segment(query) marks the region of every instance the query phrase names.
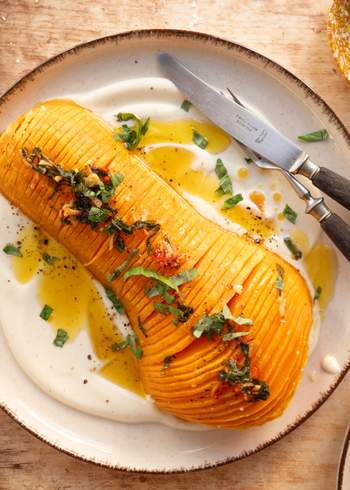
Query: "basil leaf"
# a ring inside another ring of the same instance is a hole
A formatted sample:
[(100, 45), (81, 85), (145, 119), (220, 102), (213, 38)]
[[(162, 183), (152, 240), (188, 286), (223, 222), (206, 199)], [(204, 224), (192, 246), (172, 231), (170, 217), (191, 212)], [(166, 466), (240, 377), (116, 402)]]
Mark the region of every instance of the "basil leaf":
[(315, 142), (327, 140), (329, 138), (329, 134), (327, 130), (326, 129), (322, 129), (317, 131), (298, 136), (298, 139), (308, 142)]
[(194, 129), (193, 130), (193, 134), (192, 139), (195, 144), (202, 149), (204, 149), (207, 147), (208, 143), (207, 137), (203, 136)]
[(69, 337), (68, 332), (63, 329), (58, 329), (56, 335), (55, 339), (53, 340), (53, 344), (58, 347), (62, 348), (68, 339)]
[(40, 313), (40, 316), (43, 320), (48, 321), (53, 311), (53, 308), (50, 306), (46, 304), (45, 304)]
[(167, 286), (171, 289), (173, 289), (179, 294), (181, 294), (175, 281), (173, 281), (171, 277), (164, 276), (150, 269), (147, 269), (141, 266), (136, 266), (131, 268), (124, 274), (123, 279), (125, 281), (130, 277), (134, 276), (138, 276), (140, 275), (145, 277), (154, 279)]
[(166, 356), (163, 360), (162, 372), (169, 368), (171, 362), (175, 359), (175, 355), (169, 355), (171, 356)]
[(223, 308), (223, 312), (222, 312), (225, 319), (226, 320), (234, 320), (234, 318), (228, 306), (225, 304)]
[(199, 319), (197, 323), (194, 326), (192, 330), (192, 335), (197, 338), (199, 338), (203, 335), (210, 339), (215, 335), (220, 334), (226, 321), (222, 313), (217, 313), (219, 314), (215, 314), (208, 316), (206, 315)]
[(283, 215), (292, 223), (295, 225), (298, 214), (287, 204), (286, 204), (283, 211)]
[(284, 240), (284, 242), (287, 247), (292, 254), (295, 260), (298, 260), (303, 257), (301, 256), (303, 255), (301, 250), (297, 247), (291, 239), (290, 237), (285, 237)]
[(118, 113), (116, 117), (118, 121), (133, 121), (133, 126), (123, 125), (113, 137), (117, 140), (123, 142), (128, 149), (132, 149), (137, 147), (141, 140), (142, 136), (144, 136), (149, 128), (149, 124), (150, 118), (148, 118), (144, 121), (139, 118), (131, 113)]
[(128, 347), (129, 347), (131, 351), (137, 359), (141, 359), (143, 354), (142, 348), (139, 341), (138, 337), (135, 334), (131, 335), (129, 334), (123, 342), (112, 344), (112, 349), (115, 353), (116, 352), (123, 350)]
[(19, 248), (10, 243), (6, 245), (5, 245), (3, 249), (3, 252), (8, 255), (12, 256), (23, 257), (23, 256)]
[(221, 159), (217, 159), (215, 168), (215, 172), (219, 180), (219, 186), (216, 190), (216, 192), (222, 195), (227, 194), (232, 194), (233, 191), (232, 186), (232, 182), (230, 176), (229, 176), (226, 168)]
[(122, 314), (125, 312), (124, 307), (121, 301), (110, 288), (106, 287), (104, 287), (104, 289), (108, 299), (110, 300), (113, 306), (118, 313)]
[(178, 274), (171, 276), (171, 280), (178, 286), (179, 286), (188, 282), (190, 282), (195, 279), (198, 275), (198, 270), (194, 268), (192, 268), (187, 270), (183, 271)]
[(181, 109), (182, 109), (187, 112), (189, 111), (192, 105), (192, 103), (186, 99), (184, 100), (183, 101), (181, 105)]
[(319, 301), (320, 295), (321, 297), (322, 290), (321, 286), (318, 286), (315, 291), (315, 292), (313, 300), (315, 303), (318, 299)]
[(111, 282), (115, 280), (127, 267), (130, 262), (138, 253), (138, 249), (133, 249), (130, 253), (126, 260), (111, 273), (112, 274), (107, 275), (107, 280)]
[(249, 158), (245, 158), (245, 162), (248, 164), (252, 164), (253, 163), (253, 159)]
[(111, 214), (109, 210), (103, 208), (99, 208), (92, 206), (89, 211), (88, 218), (89, 221), (97, 223), (107, 221)]
[(46, 253), (43, 253), (42, 257), (45, 263), (47, 263), (49, 265), (53, 265), (58, 258), (54, 256), (52, 256), (45, 252)]
[(223, 341), (226, 342), (230, 341), (237, 338), (248, 335), (251, 333), (248, 331), (244, 332), (230, 332), (224, 335), (223, 337)]
[(253, 324), (253, 321), (251, 319), (241, 316), (236, 316), (238, 317), (233, 317), (233, 321), (237, 324), (242, 326), (246, 325), (250, 325), (249, 326)]
[(276, 264), (277, 274), (277, 278), (275, 282), (275, 287), (280, 291), (282, 291), (284, 288), (284, 276), (285, 272), (283, 268), (280, 264)]
[(233, 208), (237, 204), (242, 201), (243, 201), (243, 198), (242, 194), (239, 193), (228, 199), (224, 201), (223, 209), (225, 210)]

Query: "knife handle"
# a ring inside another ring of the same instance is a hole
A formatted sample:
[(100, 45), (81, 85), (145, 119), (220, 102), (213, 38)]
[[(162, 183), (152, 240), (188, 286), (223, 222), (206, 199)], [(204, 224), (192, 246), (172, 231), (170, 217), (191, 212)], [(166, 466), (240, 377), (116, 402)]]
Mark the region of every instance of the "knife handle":
[(311, 179), (313, 184), (319, 189), (325, 193), (330, 197), (339, 203), (347, 209), (350, 210), (350, 180), (343, 177), (329, 169), (324, 167), (320, 167), (318, 171), (313, 175)]
[(339, 216), (334, 213), (329, 213), (320, 223), (322, 228), (327, 235), (346, 258), (350, 261), (350, 225), (344, 222)]

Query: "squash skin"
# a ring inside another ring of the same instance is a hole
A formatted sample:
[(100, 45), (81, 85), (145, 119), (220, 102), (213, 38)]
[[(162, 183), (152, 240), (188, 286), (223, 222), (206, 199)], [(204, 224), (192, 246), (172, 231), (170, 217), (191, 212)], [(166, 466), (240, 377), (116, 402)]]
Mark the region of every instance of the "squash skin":
[[(146, 393), (150, 394), (159, 408), (187, 421), (221, 427), (243, 428), (259, 425), (279, 416), (284, 411), (296, 388), (307, 358), (309, 333), (312, 325), (312, 300), (304, 280), (296, 269), (275, 254), (245, 238), (224, 230), (201, 216), (180, 196), (138, 158), (113, 139), (110, 128), (89, 111), (68, 100), (52, 100), (36, 106), (13, 122), (0, 137), (0, 190), (9, 200), (49, 234), (63, 244), (100, 281), (106, 285), (106, 276), (126, 259), (127, 253), (110, 249), (108, 236), (78, 222), (67, 225), (62, 224), (59, 213), (66, 200), (60, 191), (52, 197), (52, 185), (47, 178), (35, 172), (21, 157), (21, 150), (24, 146), (30, 151), (37, 145), (49, 159), (67, 169), (78, 169), (88, 164), (124, 174), (124, 178), (115, 195), (115, 205), (121, 218), (127, 223), (139, 219), (156, 220), (184, 259), (180, 270), (196, 267), (199, 275), (194, 281), (181, 287), (184, 303), (194, 307), (194, 313), (187, 322), (174, 327), (171, 315), (161, 315), (153, 310), (153, 299), (144, 296), (144, 287), (150, 283), (143, 277), (133, 277), (124, 282), (119, 278), (109, 285), (122, 300), (133, 328), (141, 341), (143, 352), (140, 370)], [(194, 339), (191, 328), (202, 315), (220, 312), (226, 303), (234, 315), (242, 315), (253, 320), (249, 338), (252, 366), (255, 377), (264, 380), (270, 386), (270, 396), (267, 401), (250, 402), (240, 393), (219, 381), (218, 376), (225, 360), (239, 356), (237, 342), (224, 343), (218, 339)], [(157, 263), (146, 252), (144, 231), (138, 231), (124, 238), (128, 249), (139, 248), (140, 252), (130, 263), (157, 269)], [(285, 314), (281, 320), (279, 294), (275, 286), (277, 263), (285, 270), (284, 282)], [(166, 356), (175, 356), (168, 369), (161, 369)], [(139, 330), (138, 317), (148, 333), (148, 338)], [(242, 294), (235, 293), (234, 285), (243, 285)], [(159, 233), (152, 241), (155, 245), (162, 240)]]

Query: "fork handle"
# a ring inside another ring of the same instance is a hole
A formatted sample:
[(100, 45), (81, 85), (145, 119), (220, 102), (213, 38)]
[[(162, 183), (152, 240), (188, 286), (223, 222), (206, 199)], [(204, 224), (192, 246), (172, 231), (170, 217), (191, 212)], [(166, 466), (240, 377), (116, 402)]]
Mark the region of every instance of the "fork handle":
[(313, 184), (319, 189), (346, 208), (350, 211), (350, 180), (343, 177), (329, 169), (324, 167), (320, 167), (318, 171), (313, 175), (311, 179)]
[(334, 213), (329, 213), (325, 218), (320, 221), (321, 226), (324, 231), (346, 258), (350, 261), (350, 225), (344, 222), (339, 216)]

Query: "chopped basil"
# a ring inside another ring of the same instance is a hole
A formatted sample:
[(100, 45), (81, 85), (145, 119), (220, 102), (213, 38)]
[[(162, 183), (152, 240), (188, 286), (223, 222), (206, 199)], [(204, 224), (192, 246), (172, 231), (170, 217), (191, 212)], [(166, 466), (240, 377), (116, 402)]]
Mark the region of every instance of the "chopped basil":
[(253, 324), (253, 321), (251, 319), (241, 316), (236, 316), (238, 317), (233, 317), (233, 322), (241, 326), (247, 325), (249, 326)]
[(53, 308), (50, 306), (46, 304), (45, 304), (40, 313), (40, 316), (43, 320), (48, 321), (53, 311)]
[(252, 164), (253, 163), (253, 159), (249, 158), (245, 158), (245, 162), (248, 164)]
[(229, 175), (228, 174), (227, 170), (221, 159), (217, 159), (215, 168), (215, 172), (219, 180), (219, 186), (216, 190), (217, 193), (221, 195), (228, 194), (232, 194), (233, 191), (232, 186), (232, 181)]
[(184, 99), (181, 105), (181, 109), (182, 109), (187, 112), (189, 111), (192, 105), (192, 103), (186, 99)]
[(275, 286), (279, 291), (280, 293), (284, 288), (284, 276), (285, 272), (283, 268), (280, 264), (276, 264), (277, 273), (277, 277), (275, 282)]
[(199, 319), (192, 329), (192, 333), (194, 337), (199, 338), (203, 335), (210, 340), (214, 336), (212, 335), (217, 335), (221, 333), (223, 328), (226, 321), (222, 313), (219, 313), (208, 316), (206, 315)]
[(268, 385), (263, 381), (251, 377), (250, 360), (250, 350), (249, 345), (243, 342), (240, 342), (240, 347), (244, 357), (244, 362), (242, 367), (238, 366), (237, 361), (234, 359), (227, 360), (225, 363), (225, 369), (219, 372), (218, 374), (220, 381), (225, 382), (230, 385), (238, 385), (244, 394), (249, 397), (250, 401), (266, 400), (270, 394)]
[(284, 240), (284, 242), (287, 247), (292, 254), (295, 260), (298, 260), (303, 257), (301, 256), (303, 255), (301, 250), (297, 247), (291, 239), (290, 237), (285, 237)]
[(222, 314), (225, 320), (230, 320), (239, 325), (252, 325), (253, 321), (245, 317), (241, 316), (233, 316), (228, 306), (225, 304), (223, 308)]
[(178, 323), (185, 323), (192, 314), (193, 310), (192, 308), (182, 304), (177, 304), (176, 307), (168, 304), (154, 303), (154, 307), (155, 311), (165, 315), (170, 313), (174, 314), (173, 324), (178, 325)]
[[(171, 294), (169, 294), (169, 288), (168, 286), (157, 281), (153, 279), (154, 283), (154, 287), (145, 289), (146, 296), (150, 297), (154, 297), (160, 295), (168, 304), (172, 304), (175, 300), (175, 297)], [(170, 278), (176, 286), (179, 286), (186, 283), (191, 281), (197, 277), (198, 273), (197, 269), (193, 268), (184, 271), (178, 274), (171, 276)]]
[(204, 149), (207, 147), (208, 143), (207, 137), (203, 136), (194, 129), (193, 130), (193, 135), (192, 139), (195, 144), (202, 149)]
[(170, 364), (175, 358), (174, 354), (169, 356), (166, 356), (163, 360), (162, 372), (169, 368)]
[(148, 130), (150, 118), (145, 119), (147, 120), (142, 120), (133, 114), (131, 113), (118, 113), (116, 117), (118, 121), (133, 121), (133, 125), (129, 126), (125, 124), (121, 126), (121, 131), (120, 129), (115, 133), (114, 138), (119, 141), (123, 142), (126, 148), (131, 149), (136, 148), (147, 131)]
[(248, 331), (244, 331), (246, 332), (230, 332), (224, 335), (223, 337), (223, 341), (225, 342), (230, 341), (237, 338), (248, 335), (251, 333)]
[(298, 139), (308, 142), (314, 142), (323, 141), (328, 139), (329, 135), (328, 131), (326, 129), (322, 129), (317, 131), (298, 136)]
[(123, 314), (125, 310), (124, 311), (124, 307), (121, 301), (110, 288), (106, 287), (104, 289), (108, 299), (110, 300), (113, 306), (118, 313)]
[(147, 269), (141, 266), (134, 266), (125, 273), (123, 278), (125, 282), (129, 277), (134, 276), (138, 276), (140, 275), (149, 278), (154, 279), (168, 287), (175, 290), (179, 295), (180, 293), (177, 284), (173, 281), (171, 277), (164, 276), (155, 271), (151, 269)]
[(243, 201), (243, 197), (241, 193), (239, 193), (228, 199), (224, 201), (223, 208), (225, 210), (232, 208), (237, 204), (242, 201)]
[(320, 295), (321, 297), (322, 290), (321, 286), (318, 286), (315, 291), (315, 292), (313, 300), (315, 303), (318, 299), (319, 301)]
[(54, 256), (52, 256), (45, 252), (46, 253), (43, 253), (42, 257), (45, 263), (47, 263), (49, 265), (53, 265), (58, 258)]
[(138, 337), (135, 335), (131, 335), (129, 334), (123, 342), (112, 344), (112, 349), (115, 353), (116, 352), (123, 350), (128, 347), (129, 347), (131, 351), (137, 359), (141, 359), (143, 354), (142, 348), (139, 341)]
[(295, 225), (298, 214), (287, 204), (286, 204), (283, 211), (283, 215), (292, 223)]
[(55, 339), (53, 340), (53, 344), (58, 347), (62, 348), (68, 339), (69, 337), (68, 332), (63, 329), (58, 329), (56, 335)]
[(111, 214), (112, 213), (108, 209), (95, 207), (96, 206), (92, 206), (89, 211), (88, 218), (89, 221), (96, 223), (103, 222), (107, 221)]
[(3, 249), (3, 252), (8, 255), (20, 257), (24, 257), (23, 256), (19, 248), (10, 243), (6, 245), (5, 245)]
[(138, 326), (140, 330), (147, 339), (148, 336), (147, 332), (141, 321), (140, 317), (138, 316), (137, 318), (138, 322)]
[(127, 267), (130, 262), (138, 253), (138, 249), (133, 249), (130, 253), (126, 260), (118, 267), (111, 274), (107, 275), (107, 280), (111, 282), (115, 280)]

